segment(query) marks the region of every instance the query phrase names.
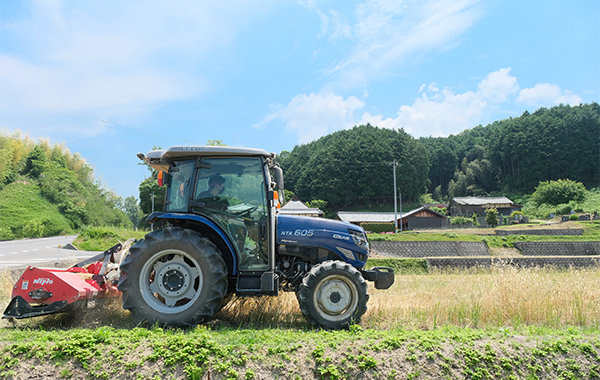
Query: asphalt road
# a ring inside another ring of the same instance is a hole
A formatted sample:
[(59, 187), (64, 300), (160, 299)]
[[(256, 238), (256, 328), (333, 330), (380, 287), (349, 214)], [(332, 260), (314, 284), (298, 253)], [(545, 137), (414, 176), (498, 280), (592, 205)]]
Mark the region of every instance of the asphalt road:
[(32, 239), (28, 239), (13, 241), (0, 241), (0, 268), (7, 268), (11, 269), (24, 268), (28, 266), (53, 267), (58, 263), (62, 267), (69, 266), (99, 253), (93, 252), (80, 251), (62, 248), (67, 244), (74, 241), (77, 235)]

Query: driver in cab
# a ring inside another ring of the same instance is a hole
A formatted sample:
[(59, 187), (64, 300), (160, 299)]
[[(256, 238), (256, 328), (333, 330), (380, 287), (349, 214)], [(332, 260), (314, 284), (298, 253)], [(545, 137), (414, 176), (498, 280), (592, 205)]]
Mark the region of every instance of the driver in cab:
[(219, 175), (214, 175), (209, 178), (208, 184), (209, 189), (199, 194), (198, 200), (205, 203), (206, 207), (222, 211), (226, 210), (229, 206), (228, 200), (219, 196), (224, 192), (225, 188), (225, 178)]

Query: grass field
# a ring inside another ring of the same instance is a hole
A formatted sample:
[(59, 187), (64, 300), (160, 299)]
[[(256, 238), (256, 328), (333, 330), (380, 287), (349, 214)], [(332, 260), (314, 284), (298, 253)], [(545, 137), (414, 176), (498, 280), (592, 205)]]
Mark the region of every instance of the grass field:
[[(324, 331), (313, 329), (304, 320), (293, 293), (284, 293), (277, 297), (235, 298), (211, 321), (188, 331), (136, 326), (128, 312), (122, 310), (118, 301), (99, 309), (92, 309), (69, 315), (63, 314), (13, 322), (0, 321), (0, 378), (20, 378), (160, 379), (344, 379), (365, 378), (388, 379), (559, 379), (592, 379), (600, 377), (600, 268), (575, 269), (494, 267), (465, 270), (429, 270), (418, 260), (387, 260), (372, 263), (393, 265), (397, 273), (394, 285), (389, 290), (376, 290), (370, 284), (368, 310), (361, 322), (346, 331)], [(0, 272), (0, 307), (5, 307), (9, 300), (13, 283), (7, 270)], [(88, 241), (96, 241), (121, 235), (122, 231), (101, 230), (89, 233)], [(586, 228), (585, 236), (593, 239), (599, 228), (591, 222)], [(446, 237), (453, 239), (466, 238), (457, 234)]]
[[(37, 373), (66, 378), (128, 379), (173, 378), (205, 379), (210, 371), (211, 379), (226, 378), (338, 379), (367, 378), (400, 379), (437, 378), (482, 379), (487, 378), (594, 378), (600, 366), (600, 269), (566, 270), (499, 267), (485, 270), (445, 271), (397, 275), (393, 287), (385, 291), (370, 288), (369, 308), (360, 325), (351, 327), (349, 331), (326, 332), (310, 328), (301, 315), (294, 294), (286, 293), (273, 297), (235, 299), (207, 325), (186, 331), (136, 327), (129, 314), (121, 309), (118, 302), (98, 311), (92, 310), (75, 315), (58, 315), (0, 324), (0, 377), (25, 378), (34, 367)], [(11, 283), (3, 280), (0, 301), (5, 306), (9, 297)]]

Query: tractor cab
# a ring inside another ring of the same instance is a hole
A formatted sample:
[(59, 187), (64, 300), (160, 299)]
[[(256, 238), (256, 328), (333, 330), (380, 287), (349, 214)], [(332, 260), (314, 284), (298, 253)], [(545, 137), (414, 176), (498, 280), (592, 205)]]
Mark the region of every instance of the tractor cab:
[(176, 146), (163, 151), (151, 151), (145, 159), (150, 165), (159, 171), (159, 185), (166, 186), (165, 212), (154, 213), (150, 219), (166, 220), (171, 224), (187, 228), (191, 225), (208, 235), (218, 235), (217, 243), (229, 268), (231, 283), (236, 285), (235, 291), (239, 294), (246, 292), (276, 294), (278, 288), (274, 274), (275, 256), (275, 211), (279, 194), (271, 173), (279, 179), (279, 188), (283, 188), (281, 170), (273, 164), (272, 155), (263, 150), (243, 148), (191, 146)]

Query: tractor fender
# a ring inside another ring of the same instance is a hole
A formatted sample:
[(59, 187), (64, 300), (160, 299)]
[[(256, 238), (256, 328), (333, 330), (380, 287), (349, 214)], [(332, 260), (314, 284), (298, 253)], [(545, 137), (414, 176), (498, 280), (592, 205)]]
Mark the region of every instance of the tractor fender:
[(228, 253), (231, 257), (233, 263), (232, 268), (232, 274), (237, 276), (237, 264), (238, 258), (234, 247), (226, 233), (215, 223), (209, 219), (200, 215), (183, 213), (157, 212), (148, 215), (147, 222), (151, 223), (163, 219), (189, 220), (201, 224), (215, 232), (222, 240), (230, 252), (221, 252), (224, 254)]

